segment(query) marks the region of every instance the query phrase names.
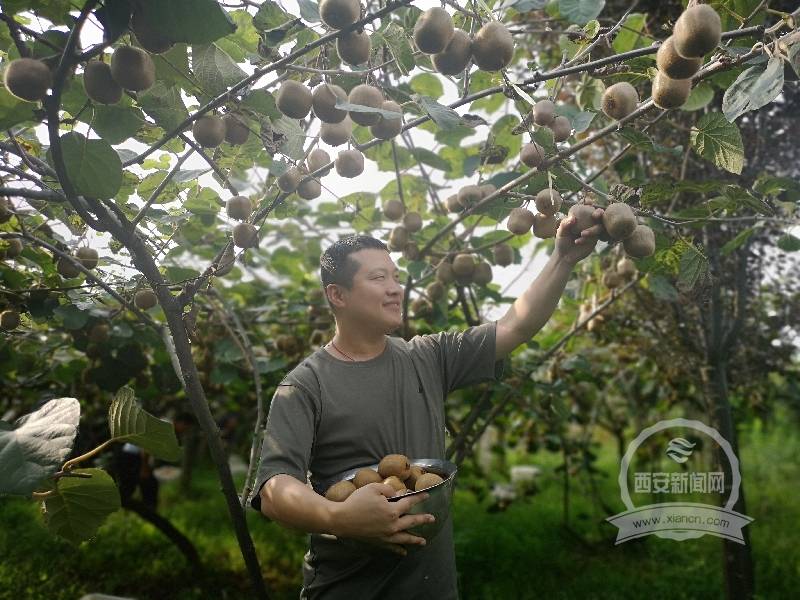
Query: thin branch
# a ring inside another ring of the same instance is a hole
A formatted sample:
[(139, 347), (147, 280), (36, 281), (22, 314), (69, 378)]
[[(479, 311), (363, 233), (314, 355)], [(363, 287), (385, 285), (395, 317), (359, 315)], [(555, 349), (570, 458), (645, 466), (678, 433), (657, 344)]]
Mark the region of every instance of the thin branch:
[(131, 222), (133, 226), (136, 226), (144, 217), (147, 211), (150, 207), (158, 198), (167, 186), (174, 176), (180, 169), (183, 164), (195, 150), (193, 147), (179, 158), (174, 166), (156, 188)]

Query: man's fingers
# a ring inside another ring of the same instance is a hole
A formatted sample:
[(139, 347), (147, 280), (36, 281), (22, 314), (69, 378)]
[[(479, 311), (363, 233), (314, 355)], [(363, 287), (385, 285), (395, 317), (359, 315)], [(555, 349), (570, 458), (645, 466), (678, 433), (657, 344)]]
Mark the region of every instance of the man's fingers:
[(410, 508), (416, 504), (425, 500), (429, 498), (429, 493), (425, 493), (416, 495), (411, 495), (400, 500), (396, 503), (398, 511), (398, 514), (403, 514), (407, 513)]
[(388, 543), (403, 544), (426, 545), (426, 541), (424, 538), (405, 532), (399, 532), (385, 538), (381, 538)]
[(581, 236), (585, 238), (588, 237), (596, 237), (602, 234), (603, 227), (601, 224), (598, 224), (586, 229), (581, 232)]
[(598, 220), (602, 219), (603, 213), (604, 215), (604, 210), (601, 208), (596, 208), (593, 214), (593, 219)]

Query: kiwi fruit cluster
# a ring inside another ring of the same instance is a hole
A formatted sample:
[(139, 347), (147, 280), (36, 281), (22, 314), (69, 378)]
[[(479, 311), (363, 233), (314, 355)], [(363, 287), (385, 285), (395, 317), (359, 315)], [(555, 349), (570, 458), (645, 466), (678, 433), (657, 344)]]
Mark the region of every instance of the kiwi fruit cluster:
[(548, 127), (551, 131), (555, 142), (558, 143), (565, 141), (570, 137), (572, 130), (572, 125), (568, 118), (562, 115), (556, 114), (556, 106), (552, 100), (544, 99), (536, 102), (531, 110), (530, 118), (536, 125)]
[(463, 212), (461, 211), (471, 208), (495, 192), (498, 189), (492, 184), (488, 183), (479, 185), (470, 184), (463, 187), (455, 194), (448, 197), (445, 202), (448, 212), (455, 213)]
[(602, 97), (602, 110), (609, 118), (617, 120), (623, 119), (635, 111), (639, 102), (638, 91), (629, 83), (624, 81), (613, 84), (606, 89)]
[(614, 289), (633, 279), (638, 271), (635, 264), (628, 256), (623, 256), (616, 261), (610, 268), (606, 269), (603, 275), (602, 280), (603, 285), (609, 289)]
[(340, 481), (330, 486), (324, 495), (328, 500), (339, 502), (346, 500), (355, 490), (373, 483), (381, 483), (392, 486), (395, 490), (395, 496), (399, 496), (433, 487), (445, 481), (440, 475), (429, 471), (423, 467), (411, 464), (408, 458), (401, 454), (390, 454), (383, 457), (379, 463), (377, 469), (363, 468), (357, 471), (352, 479)]
[(652, 85), (652, 98), (655, 105), (663, 109), (671, 109), (680, 107), (686, 102), (691, 90), (691, 78), (701, 68), (703, 56), (714, 49), (721, 41), (721, 21), (717, 12), (708, 4), (699, 4), (686, 9), (677, 20), (673, 28), (672, 35), (661, 44), (656, 55), (657, 73)]
[(249, 136), (249, 129), (240, 115), (230, 113), (223, 116), (212, 114), (204, 114), (193, 123), (192, 132), (195, 141), (204, 148), (214, 148), (226, 141), (232, 145), (239, 145), (245, 143)]
[[(621, 241), (628, 256), (635, 258), (642, 258), (652, 255), (655, 250), (655, 235), (651, 228), (646, 225), (638, 224), (632, 209), (626, 204), (622, 202), (616, 202), (608, 205), (604, 210), (602, 221), (604, 230), (612, 240)], [(589, 207), (593, 213), (594, 207)]]

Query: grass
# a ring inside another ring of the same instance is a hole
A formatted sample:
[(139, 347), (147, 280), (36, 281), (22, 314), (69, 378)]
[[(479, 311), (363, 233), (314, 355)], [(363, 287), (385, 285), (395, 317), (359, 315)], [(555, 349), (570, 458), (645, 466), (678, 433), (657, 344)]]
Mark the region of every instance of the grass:
[[(710, 536), (682, 542), (649, 537), (614, 547), (615, 529), (603, 521), (608, 515), (592, 503), (579, 481), (573, 480), (570, 533), (562, 527), (561, 478), (554, 470), (560, 459), (555, 455), (545, 453), (511, 459), (543, 466), (539, 493), (513, 504), (504, 512), (487, 513), (488, 500), (481, 501), (464, 486), (456, 491), (453, 512), (461, 598), (485, 600), (517, 598), (724, 598), (721, 540)], [(248, 598), (247, 578), (214, 473), (206, 466), (198, 470), (191, 499), (182, 498), (175, 483), (162, 485), (159, 511), (194, 542), (208, 570), (204, 577), (188, 568), (182, 555), (155, 529), (133, 514), (121, 511), (111, 516), (94, 540), (75, 548), (45, 530), (35, 504), (21, 499), (3, 499), (0, 508), (0, 598), (72, 600), (92, 591), (144, 599)], [(796, 597), (795, 583), (800, 580), (800, 554), (796, 543), (800, 518), (800, 466), (796, 460), (800, 447), (800, 436), (787, 425), (767, 432), (757, 423), (742, 435), (740, 454), (749, 514), (756, 521), (749, 525), (759, 599)], [(300, 562), (305, 549), (305, 536), (287, 531), (248, 510), (248, 520), (265, 576), (274, 598), (297, 598), (300, 585)], [(601, 449), (598, 467), (608, 475), (598, 480), (601, 497), (612, 507), (621, 510), (616, 481), (617, 458), (610, 442)]]

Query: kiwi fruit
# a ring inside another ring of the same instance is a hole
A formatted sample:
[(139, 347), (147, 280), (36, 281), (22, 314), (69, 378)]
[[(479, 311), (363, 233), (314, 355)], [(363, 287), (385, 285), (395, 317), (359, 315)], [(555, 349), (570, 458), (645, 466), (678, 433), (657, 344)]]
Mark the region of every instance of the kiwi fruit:
[(630, 206), (622, 202), (615, 202), (610, 204), (605, 208), (602, 220), (605, 229), (613, 240), (622, 240), (632, 234), (637, 225), (636, 218)]
[(233, 229), (233, 237), (234, 245), (240, 248), (252, 248), (257, 246), (258, 242), (258, 233), (256, 229), (252, 224), (246, 223), (238, 223)]
[(574, 204), (569, 210), (568, 215), (576, 217), (576, 222), (572, 229), (574, 233), (578, 234), (583, 231), (592, 227), (597, 224), (593, 216), (594, 212), (596, 208), (594, 206), (585, 204)]
[(310, 178), (298, 185), (297, 190), (297, 194), (302, 198), (308, 200), (315, 199), (321, 195), (321, 184), (319, 180), (314, 178)]
[(110, 328), (107, 324), (103, 323), (98, 323), (93, 326), (89, 331), (88, 338), (91, 343), (97, 344), (101, 344), (107, 341), (109, 337)]
[(553, 215), (558, 212), (562, 204), (562, 198), (560, 194), (557, 190), (550, 188), (545, 188), (537, 193), (535, 200), (536, 207), (539, 212), (546, 215)]
[(388, 246), (391, 251), (402, 251), (405, 247), (409, 240), (408, 237), (408, 231), (404, 226), (400, 225), (391, 230), (388, 240)]
[(360, 0), (322, 0), (319, 4), (319, 15), (324, 24), (333, 29), (342, 29), (351, 25), (359, 19), (361, 12)]
[(227, 245), (217, 264), (218, 264), (215, 273), (216, 276), (224, 276), (231, 272), (234, 266), (235, 258), (234, 250), (232, 245)]
[(297, 81), (293, 80), (285, 80), (279, 89), (276, 96), (276, 104), (279, 111), (287, 117), (295, 119), (303, 119), (309, 114), (312, 104), (312, 94), (309, 88)]
[(602, 111), (609, 117), (616, 120), (622, 119), (635, 111), (639, 102), (639, 97), (635, 88), (628, 82), (623, 81), (612, 85), (606, 89), (602, 97)]
[(383, 457), (380, 462), (378, 468), (378, 472), (382, 478), (387, 478), (391, 476), (396, 476), (399, 480), (404, 481), (410, 474), (410, 464), (407, 456), (400, 454), (390, 454)]
[(569, 119), (563, 116), (557, 116), (553, 121), (550, 128), (553, 133), (554, 140), (556, 143), (565, 141), (570, 137), (572, 128)]
[(507, 66), (511, 60), (514, 48), (513, 37), (504, 24), (498, 21), (490, 21), (481, 27), (475, 35), (472, 44), (472, 53), (474, 62), (483, 71), (497, 71)]
[(453, 35), (443, 50), (433, 55), (431, 60), (434, 67), (438, 72), (444, 75), (456, 75), (463, 72), (466, 68), (471, 58), (472, 52), (472, 41), (469, 35), (461, 29), (455, 29)]
[(469, 208), (482, 200), (483, 196), (483, 193), (480, 186), (476, 185), (466, 185), (458, 191), (458, 201), (461, 206), (465, 208)]
[(455, 273), (454, 275), (452, 264), (446, 261), (441, 261), (436, 269), (436, 279), (440, 282), (446, 285), (453, 282), (455, 278)]
[(513, 263), (514, 256), (513, 249), (511, 246), (505, 243), (499, 243), (493, 247), (493, 255), (494, 263), (498, 266), (507, 266)]
[(226, 213), (231, 218), (239, 220), (244, 220), (249, 217), (253, 209), (252, 204), (249, 198), (245, 196), (237, 195), (227, 200), (226, 205)]
[(342, 61), (348, 64), (356, 66), (367, 62), (369, 58), (371, 50), (371, 41), (368, 33), (355, 31), (340, 35), (336, 41), (336, 49), (339, 56)]
[(616, 270), (623, 278), (628, 279), (632, 278), (636, 275), (637, 269), (635, 264), (629, 257), (623, 257), (617, 261), (616, 266)]
[(97, 250), (89, 247), (81, 247), (76, 250), (75, 255), (83, 267), (90, 270), (96, 268), (99, 258)]
[(231, 113), (223, 115), (223, 121), (225, 125), (225, 141), (232, 145), (241, 145), (247, 142), (250, 132), (248, 127), (241, 116)]
[(712, 50), (721, 42), (721, 21), (717, 12), (707, 4), (699, 4), (685, 10), (678, 19), (673, 28), (673, 41), (674, 47), (678, 54), (685, 58), (700, 58)]
[(403, 203), (400, 200), (392, 199), (383, 204), (382, 210), (387, 219), (394, 221), (398, 221), (402, 218), (405, 211)]
[(535, 237), (543, 239), (555, 237), (559, 226), (559, 221), (553, 214), (544, 214), (541, 213), (534, 215), (532, 230)]
[(329, 487), (325, 494), (325, 498), (331, 501), (338, 502), (344, 502), (356, 489), (356, 485), (352, 482), (348, 480), (344, 480), (336, 483)]
[(350, 178), (356, 177), (362, 173), (364, 169), (364, 156), (359, 150), (353, 149), (340, 151), (335, 162), (335, 168), (338, 174), (343, 177)]
[(550, 99), (544, 99), (535, 103), (531, 111), (533, 118), (535, 124), (542, 126), (551, 126), (556, 116), (555, 111), (555, 105)]
[(402, 110), (399, 104), (390, 100), (382, 102), (381, 108), (384, 110), (398, 113), (400, 115), (396, 118), (386, 118), (379, 114), (379, 121), (370, 127), (370, 131), (375, 138), (386, 140), (392, 139), (402, 131), (403, 124), (402, 119)]
[[(348, 102), (355, 105), (363, 106), (373, 108), (382, 108), (384, 97), (382, 92), (379, 88), (366, 84), (359, 84), (352, 89), (348, 96)], [(349, 115), (353, 122), (360, 125), (367, 126), (375, 125), (381, 120), (381, 115), (377, 113), (350, 111)]]
[(410, 307), (412, 315), (416, 318), (423, 318), (429, 316), (432, 312), (433, 308), (431, 304), (427, 299), (422, 297), (418, 297), (413, 300)]
[(445, 49), (452, 38), (455, 30), (452, 18), (442, 7), (432, 7), (419, 16), (414, 27), (413, 36), (415, 44), (420, 51), (426, 54), (435, 54), (441, 52)]
[(163, 53), (172, 48), (174, 44), (170, 39), (155, 31), (155, 30), (144, 15), (142, 11), (135, 11), (131, 21), (131, 29), (134, 34), (139, 45), (150, 53), (157, 54)]
[(1, 312), (0, 315), (0, 330), (9, 331), (16, 329), (20, 324), (20, 315), (18, 311), (12, 309), (8, 309)]
[(472, 255), (470, 254), (462, 253), (454, 256), (452, 267), (453, 273), (456, 278), (466, 278), (472, 276), (476, 268), (476, 264)]
[(101, 104), (114, 104), (120, 101), (122, 96), (122, 87), (113, 79), (109, 65), (98, 60), (92, 60), (87, 63), (83, 75), (83, 83), (85, 91), (88, 97), (95, 102)]
[(428, 472), (426, 470), (424, 467), (413, 465), (410, 469), (410, 474), (408, 478), (405, 483), (411, 491), (414, 489), (417, 479)]
[(440, 281), (434, 281), (426, 286), (425, 291), (426, 295), (432, 302), (436, 302), (440, 300), (445, 297), (446, 291), (445, 287)]
[(418, 260), (420, 251), (419, 247), (416, 243), (412, 242), (408, 242), (402, 250), (403, 256), (407, 261), (414, 261)]
[(147, 52), (139, 48), (124, 45), (117, 48), (113, 53), (110, 64), (112, 77), (122, 88), (132, 91), (145, 91), (155, 84), (155, 64)]
[(676, 52), (674, 45), (674, 37), (670, 36), (662, 43), (657, 52), (656, 57), (657, 68), (667, 76), (672, 79), (687, 79), (693, 76), (700, 68), (702, 64), (702, 57), (694, 58), (685, 58)]
[(219, 146), (224, 140), (226, 133), (226, 127), (224, 122), (220, 116), (206, 114), (197, 119), (194, 123), (192, 129), (192, 133), (195, 140), (199, 145), (205, 148), (211, 148)]
[(417, 478), (414, 489), (417, 491), (423, 490), (432, 487), (441, 483), (444, 481), (440, 476), (434, 473), (426, 473)]
[(383, 479), (378, 472), (370, 468), (362, 468), (355, 475), (353, 482), (356, 488), (360, 488), (371, 483), (380, 483)]
[(7, 246), (2, 250), (0, 250), (0, 258), (4, 258), (8, 259), (15, 258), (20, 255), (23, 249), (23, 244), (21, 240), (17, 238), (6, 239)]
[[(309, 172), (314, 172), (322, 168), (331, 163), (330, 156), (326, 151), (320, 148), (316, 148), (307, 156), (306, 164)], [(330, 173), (331, 168), (329, 167), (318, 174), (320, 176), (324, 176)]]
[(534, 214), (530, 211), (524, 208), (515, 208), (510, 211), (507, 223), (507, 229), (512, 233), (516, 235), (522, 235), (530, 231), (534, 220)]
[(323, 141), (328, 144), (335, 147), (346, 143), (350, 138), (352, 134), (352, 121), (348, 115), (343, 120), (337, 123), (329, 123), (323, 122), (320, 128), (320, 136)]
[(533, 141), (523, 146), (520, 152), (520, 159), (522, 163), (531, 168), (535, 168), (542, 164), (545, 157), (543, 148)]
[(655, 250), (655, 236), (653, 230), (649, 227), (645, 225), (637, 225), (632, 234), (623, 241), (623, 247), (628, 256), (635, 258), (643, 258), (652, 255)]
[(492, 281), (492, 272), (491, 265), (484, 261), (480, 261), (475, 266), (472, 276), (472, 282), (478, 285), (484, 286)]
[(671, 109), (678, 108), (684, 104), (688, 98), (691, 90), (691, 79), (671, 79), (662, 72), (657, 72), (652, 84), (652, 98), (655, 105), (660, 108), (665, 109)]
[(69, 279), (79, 276), (81, 272), (73, 261), (67, 258), (59, 257), (56, 264), (57, 272), (63, 277)]
[(289, 193), (296, 191), (301, 181), (307, 174), (297, 167), (293, 166), (286, 170), (283, 174), (278, 177), (277, 183), (282, 192)]
[(134, 296), (134, 305), (141, 310), (147, 310), (157, 305), (158, 301), (156, 294), (152, 290), (144, 289), (136, 292)]
[(414, 233), (418, 231), (422, 228), (423, 223), (421, 215), (417, 212), (407, 212), (403, 217), (403, 225), (409, 232)]
[(396, 476), (392, 475), (384, 479), (382, 483), (390, 486), (395, 489), (396, 492), (400, 492), (405, 493), (406, 487), (402, 480)]
[(455, 194), (448, 197), (445, 202), (447, 210), (452, 213), (458, 213), (462, 211), (464, 207), (460, 204), (458, 194)]
[(347, 117), (347, 111), (335, 108), (337, 98), (347, 102), (347, 94), (344, 89), (337, 85), (328, 83), (322, 83), (314, 88), (312, 92), (312, 106), (314, 114), (324, 123), (339, 123)]
[(616, 289), (623, 283), (621, 275), (615, 271), (608, 270), (603, 273), (602, 282), (605, 287), (609, 289)]
[(497, 190), (496, 185), (489, 183), (478, 186), (481, 196), (481, 200), (483, 200), (490, 196), (490, 195), (495, 193)]
[(52, 78), (51, 71), (43, 61), (31, 58), (18, 58), (10, 62), (6, 67), (4, 74), (4, 81), (6, 89), (16, 97), (26, 101), (33, 102), (41, 100), (46, 96), (47, 91), (52, 84)]

